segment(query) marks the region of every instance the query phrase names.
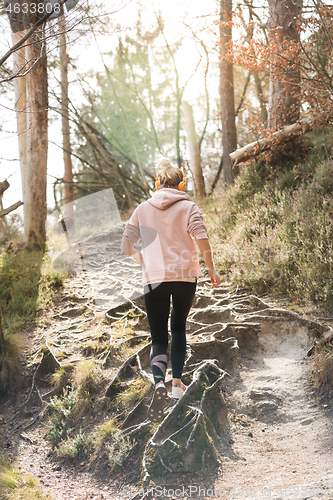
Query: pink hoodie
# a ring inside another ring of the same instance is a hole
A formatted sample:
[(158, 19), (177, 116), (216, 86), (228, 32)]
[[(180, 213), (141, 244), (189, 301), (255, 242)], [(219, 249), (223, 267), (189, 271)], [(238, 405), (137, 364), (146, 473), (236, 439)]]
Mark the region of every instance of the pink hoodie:
[(164, 188), (155, 192), (149, 200), (139, 205), (135, 210), (125, 228), (121, 247), (124, 252), (129, 254), (129, 249), (141, 236), (143, 248), (142, 252), (143, 258), (143, 284), (167, 281), (179, 281), (202, 276), (199, 264), (198, 252), (191, 236), (200, 239), (207, 239), (206, 228), (203, 222), (203, 216), (197, 205), (191, 201), (187, 193), (170, 188)]

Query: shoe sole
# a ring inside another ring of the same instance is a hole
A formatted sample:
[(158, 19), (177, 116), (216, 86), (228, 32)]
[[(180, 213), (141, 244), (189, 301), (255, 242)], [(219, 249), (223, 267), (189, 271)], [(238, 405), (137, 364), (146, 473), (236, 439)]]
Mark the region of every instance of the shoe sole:
[(155, 422), (161, 422), (164, 418), (164, 407), (167, 397), (167, 391), (165, 387), (158, 387), (154, 393), (153, 399), (148, 410), (148, 417), (150, 421)]

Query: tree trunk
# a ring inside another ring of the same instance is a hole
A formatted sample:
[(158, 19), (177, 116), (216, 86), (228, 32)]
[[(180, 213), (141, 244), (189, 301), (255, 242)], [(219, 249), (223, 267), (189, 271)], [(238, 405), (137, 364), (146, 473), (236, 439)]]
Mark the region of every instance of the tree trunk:
[(268, 129), (276, 130), (284, 126), (295, 122), (299, 119), (300, 111), (300, 74), (297, 65), (298, 55), (296, 51), (292, 57), (291, 44), (298, 44), (297, 20), (299, 19), (301, 9), (301, 5), (299, 1), (289, 0), (269, 0), (269, 11), (270, 15), (269, 24), (270, 28), (269, 33), (270, 43), (275, 49), (275, 55), (271, 59), (269, 90), (268, 117)]
[(1, 305), (0, 307), (0, 355), (3, 351), (4, 347), (4, 335), (2, 325), (2, 314)]
[(190, 167), (192, 174), (194, 182), (194, 193), (196, 198), (202, 198), (206, 196), (204, 180), (201, 165), (200, 151), (199, 146), (199, 141), (195, 129), (193, 114), (193, 110), (191, 106), (186, 102), (184, 102), (183, 105), (185, 128), (187, 140), (190, 156)]
[(232, 39), (232, 27), (228, 24), (232, 19), (232, 0), (221, 0), (220, 9), (220, 33), (221, 45), (220, 54), (221, 58), (220, 65), (220, 92), (222, 131), (223, 159), (223, 165), (224, 181), (226, 185), (231, 185), (236, 177), (239, 173), (239, 169), (236, 165), (234, 169), (229, 155), (237, 148), (237, 139), (235, 119), (234, 89), (233, 74), (233, 62), (222, 60), (228, 53), (229, 49), (229, 45)]
[(25, 188), (24, 217), (24, 241), (29, 246), (43, 248), (45, 241), (46, 201), (46, 184), (48, 141), (48, 96), (47, 63), (44, 36), (41, 28), (35, 32), (26, 48), (26, 58), (32, 66), (26, 78), (27, 130), (27, 154)]
[(69, 116), (69, 112), (68, 108), (69, 104), (68, 91), (68, 61), (66, 37), (65, 29), (66, 29), (65, 19), (63, 15), (59, 22), (60, 35), (59, 38), (60, 56), (61, 76), (61, 103), (62, 125), (63, 147), (64, 171), (64, 214), (65, 218), (74, 221), (74, 208), (73, 204), (74, 198), (73, 173), (71, 154), (70, 131)]
[[(0, 220), (0, 237), (4, 237), (6, 232), (6, 223), (5, 216), (3, 216)], [(0, 194), (0, 213), (4, 212), (3, 211), (3, 202), (2, 198), (3, 198), (2, 194)]]
[[(8, 189), (10, 186), (10, 185), (6, 179), (5, 181), (1, 182), (0, 183), (0, 214), (3, 213), (4, 213), (3, 207), (3, 195), (4, 191)], [(3, 214), (2, 218), (0, 220), (0, 234), (5, 237), (6, 227), (5, 215)]]
[[(15, 106), (19, 149), (20, 167), (21, 174), (22, 194), (23, 202), (25, 202), (25, 188), (26, 166), (26, 143), (27, 121), (26, 98), (26, 76), (18, 77), (13, 79), (15, 95)], [(25, 66), (26, 62), (25, 53), (25, 47), (21, 47), (19, 50), (13, 53), (13, 69), (15, 73), (25, 72)], [(17, 33), (12, 32), (12, 39), (13, 45), (19, 41), (24, 34), (24, 30)]]
[(180, 144), (180, 139), (181, 119), (181, 100), (182, 102), (181, 92), (179, 86), (179, 82), (178, 71), (176, 71), (176, 144), (177, 164), (179, 169), (181, 169), (182, 165), (181, 157)]

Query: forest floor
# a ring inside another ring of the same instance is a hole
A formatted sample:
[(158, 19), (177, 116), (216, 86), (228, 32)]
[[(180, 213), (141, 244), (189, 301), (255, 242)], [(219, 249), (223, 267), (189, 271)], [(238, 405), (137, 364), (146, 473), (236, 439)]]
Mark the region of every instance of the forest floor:
[[(239, 349), (235, 362), (227, 370), (229, 374), (222, 383), (222, 391), (227, 404), (230, 429), (229, 447), (219, 451), (220, 468), (217, 472), (205, 474), (205, 480), (200, 487), (199, 480), (188, 475), (188, 482), (178, 486), (178, 490), (161, 492), (157, 488), (151, 498), (224, 498), (228, 500), (243, 498), (296, 498), (300, 499), (333, 498), (333, 400), (330, 393), (314, 388), (311, 376), (311, 357), (306, 356), (314, 341), (313, 332), (296, 317), (272, 318), (259, 317), (258, 303), (252, 316), (262, 325), (257, 338), (243, 336), (239, 340)], [(35, 417), (22, 419), (17, 411), (29, 397), (30, 387), (26, 387), (16, 399), (9, 397), (0, 407), (0, 421), (7, 451), (21, 472), (38, 479), (45, 494), (56, 500), (125, 499), (134, 497), (137, 488), (126, 483), (132, 465), (118, 467), (112, 473), (107, 466), (97, 470), (87, 459), (71, 461), (58, 458), (46, 437), (48, 418), (44, 412), (34, 421)], [(96, 276), (88, 279), (80, 276), (65, 279), (64, 287), (57, 293), (53, 306), (37, 318), (36, 323), (25, 328), (26, 343), (24, 353), (26, 364), (31, 363), (46, 340), (58, 358), (70, 363), (89, 357), (97, 339), (110, 339), (110, 326), (105, 323), (105, 307), (96, 306)], [(198, 290), (207, 297), (206, 304), (194, 303), (194, 312), (204, 305), (208, 312), (211, 294), (219, 294), (219, 299), (231, 297), (231, 289), (224, 285), (212, 292), (206, 279), (198, 283)], [(115, 358), (104, 372), (105, 387), (109, 384), (124, 359)], [(266, 296), (263, 300), (271, 308), (290, 308), (291, 304), (288, 300)], [(143, 320), (135, 329), (135, 336), (148, 334), (147, 320)], [(233, 292), (233, 299), (238, 297), (249, 304), (251, 299), (245, 292)], [(229, 321), (237, 319), (240, 312), (228, 305)], [(308, 310), (303, 312), (303, 316), (313, 320), (321, 313)], [(50, 387), (40, 381), (40, 393), (45, 395)], [(333, 326), (333, 322), (327, 318), (321, 323)], [(82, 418), (98, 419), (102, 414)], [(103, 290), (104, 284), (98, 281), (99, 291)]]

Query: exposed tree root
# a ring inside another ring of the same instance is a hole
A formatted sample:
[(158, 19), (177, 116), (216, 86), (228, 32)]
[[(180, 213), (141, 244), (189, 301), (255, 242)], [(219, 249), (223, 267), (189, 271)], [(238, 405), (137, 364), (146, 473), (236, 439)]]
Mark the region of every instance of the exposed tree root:
[[(224, 338), (225, 327), (213, 332), (207, 332), (205, 340), (200, 342), (189, 342), (183, 380), (190, 384), (185, 394), (179, 401), (171, 400), (165, 410), (166, 417), (151, 438), (151, 430), (153, 425), (147, 418), (147, 405), (145, 400), (141, 399), (128, 414), (121, 426), (124, 436), (134, 437), (143, 452), (142, 465), (145, 486), (152, 479), (167, 479), (176, 466), (179, 474), (203, 468), (214, 468), (218, 463), (216, 447), (221, 448), (223, 436), (228, 434), (227, 411), (219, 386), (227, 373), (222, 367), (229, 364), (237, 352), (238, 348), (237, 340), (232, 337)], [(153, 380), (150, 374), (150, 350), (151, 344), (147, 344), (125, 361), (107, 389), (105, 395), (112, 398), (127, 390), (133, 381), (140, 377), (149, 380), (153, 388)], [(247, 325), (247, 330), (251, 330), (251, 325)]]
[(157, 479), (167, 481), (172, 477), (172, 473), (177, 470), (177, 475), (188, 472), (192, 473), (203, 468), (212, 468), (218, 465), (218, 456), (216, 447), (220, 446), (221, 438), (228, 434), (227, 408), (220, 390), (220, 386), (226, 373), (210, 361), (205, 361), (195, 370), (192, 381), (185, 394), (171, 409), (166, 417), (147, 444), (142, 461), (143, 471), (143, 485), (148, 486), (151, 480)]
[[(45, 398), (53, 394), (54, 390), (43, 395), (40, 388), (37, 383), (39, 381), (45, 382), (44, 377), (57, 370), (61, 365), (52, 350), (47, 340), (44, 346), (38, 351), (34, 359), (34, 365), (37, 365), (33, 373), (31, 387), (26, 401), (19, 409), (11, 420), (14, 421), (18, 419), (21, 419), (20, 423), (10, 432), (14, 433), (21, 428), (25, 430), (32, 426), (38, 419), (43, 417), (45, 406)], [(24, 425), (24, 421), (23, 419), (31, 418), (31, 420), (28, 424)]]
[(151, 343), (149, 343), (142, 347), (138, 352), (134, 354), (123, 363), (115, 376), (105, 392), (105, 396), (109, 397), (113, 397), (120, 392), (125, 389), (124, 384), (134, 377), (136, 378), (139, 376), (147, 380), (151, 383), (153, 383), (152, 379), (146, 372), (142, 367), (142, 363), (144, 363), (144, 366), (149, 366), (149, 355), (150, 351)]
[(32, 408), (38, 406), (43, 406), (44, 402), (40, 391), (36, 383), (37, 380), (44, 376), (54, 372), (59, 368), (61, 368), (60, 362), (58, 361), (49, 344), (47, 340), (45, 345), (41, 348), (39, 354), (42, 356), (35, 370), (33, 375), (31, 388), (26, 403), (25, 401), (24, 409), (25, 413), (29, 413)]

